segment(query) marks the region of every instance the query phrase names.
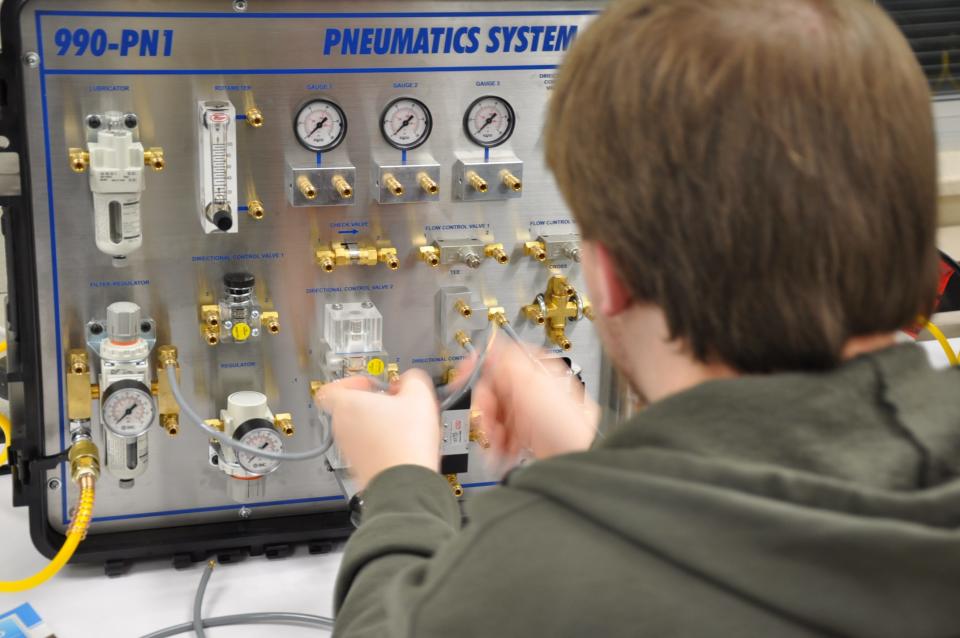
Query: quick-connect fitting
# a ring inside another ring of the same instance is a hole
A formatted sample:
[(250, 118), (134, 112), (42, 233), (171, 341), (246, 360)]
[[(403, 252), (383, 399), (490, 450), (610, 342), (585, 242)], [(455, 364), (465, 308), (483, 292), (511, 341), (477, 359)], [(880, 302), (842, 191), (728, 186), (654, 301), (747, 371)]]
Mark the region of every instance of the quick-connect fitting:
[(91, 479), (94, 483), (100, 478), (100, 470), (99, 451), (96, 445), (87, 437), (78, 437), (71, 446), (68, 456), (71, 481), (79, 486), (85, 478)]

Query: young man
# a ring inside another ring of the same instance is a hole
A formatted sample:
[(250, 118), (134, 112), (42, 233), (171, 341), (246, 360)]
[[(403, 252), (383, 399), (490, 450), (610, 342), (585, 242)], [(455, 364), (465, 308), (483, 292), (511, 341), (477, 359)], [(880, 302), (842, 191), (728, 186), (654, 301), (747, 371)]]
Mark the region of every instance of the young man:
[[(513, 347), (492, 352), (474, 398), (486, 431), (504, 454), (527, 448), (539, 460), (509, 475), (502, 486), (468, 501), (466, 527), (445, 480), (437, 475), (438, 417), (432, 382), (411, 370), (391, 395), (373, 395), (362, 378), (326, 387), (319, 403), (332, 413), (336, 438), (366, 489), (362, 524), (347, 547), (336, 595), (339, 636), (449, 637), (454, 636), (847, 636), (944, 638), (960, 631), (960, 371), (932, 372), (918, 346), (895, 345), (894, 334), (931, 311), (937, 274), (935, 144), (927, 84), (906, 42), (880, 9), (864, 0), (620, 0), (582, 34), (563, 66), (547, 122), (547, 157), (585, 238), (582, 267), (608, 354), (649, 408), (592, 445), (596, 418)], [(605, 186), (588, 192), (575, 188), (584, 181)]]

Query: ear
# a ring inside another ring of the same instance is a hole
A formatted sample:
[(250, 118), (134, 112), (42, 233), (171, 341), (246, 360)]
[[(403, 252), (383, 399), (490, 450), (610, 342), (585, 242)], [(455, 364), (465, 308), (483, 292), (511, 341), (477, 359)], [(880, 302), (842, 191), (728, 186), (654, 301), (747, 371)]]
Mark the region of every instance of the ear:
[(615, 316), (625, 311), (631, 304), (632, 300), (630, 292), (623, 282), (618, 272), (613, 259), (605, 247), (594, 241), (584, 241), (582, 247), (582, 267), (590, 295), (595, 308), (604, 316)]

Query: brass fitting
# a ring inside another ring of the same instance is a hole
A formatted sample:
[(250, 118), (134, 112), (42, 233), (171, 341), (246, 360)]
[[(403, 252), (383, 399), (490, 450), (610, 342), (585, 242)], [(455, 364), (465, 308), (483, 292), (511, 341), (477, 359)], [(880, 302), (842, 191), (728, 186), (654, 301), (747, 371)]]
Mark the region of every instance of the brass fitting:
[(445, 384), (449, 384), (454, 382), (457, 376), (457, 367), (449, 367), (445, 372), (443, 378)]
[(336, 267), (336, 261), (335, 254), (332, 250), (326, 249), (320, 249), (316, 251), (316, 259), (317, 263), (324, 272), (329, 273), (333, 272)]
[(224, 423), (219, 419), (204, 419), (204, 424), (211, 428), (220, 432), (224, 432)]
[(481, 413), (478, 411), (472, 411), (470, 417), (470, 430), (469, 439), (470, 441), (478, 444), (482, 449), (489, 449), (490, 445), (491, 445), (487, 436), (481, 427)]
[(514, 175), (508, 170), (505, 169), (501, 171), (500, 176), (502, 183), (510, 190), (514, 192), (521, 192), (523, 187), (522, 185), (522, 181)]
[(263, 114), (260, 109), (255, 106), (252, 106), (246, 110), (246, 121), (248, 125), (254, 128), (258, 128), (262, 127), (265, 121)]
[(91, 478), (95, 482), (100, 478), (100, 472), (99, 451), (96, 445), (90, 439), (81, 439), (75, 441), (71, 446), (68, 455), (70, 467), (70, 475), (72, 482), (78, 485), (86, 478)]
[(180, 369), (178, 361), (178, 349), (171, 345), (164, 345), (157, 348), (157, 380), (155, 393), (158, 399), (158, 409), (160, 416), (160, 424), (170, 437), (175, 436), (179, 433), (179, 419), (180, 407), (175, 398), (167, 374), (167, 368), (171, 366), (175, 367), (175, 374), (178, 385), (180, 381)]
[(220, 320), (219, 306), (211, 304), (201, 305), (201, 322), (203, 326), (214, 328), (218, 328)]
[(353, 196), (353, 191), (352, 187), (344, 177), (340, 175), (334, 175), (331, 181), (332, 185), (339, 195), (341, 199), (351, 199)]
[(479, 193), (486, 193), (488, 190), (488, 183), (474, 171), (470, 171), (466, 174), (466, 178), (470, 186)]
[(202, 327), (202, 334), (205, 341), (209, 346), (214, 346), (218, 345), (219, 341), (219, 330), (213, 328), (207, 327)]
[(389, 363), (386, 367), (387, 380), (391, 383), (397, 383), (400, 381), (400, 377), (399, 364), (395, 363)]
[(261, 314), (262, 322), (270, 335), (275, 335), (280, 333), (279, 313), (275, 311), (266, 311)]
[(421, 172), (417, 175), (418, 183), (423, 191), (430, 195), (435, 195), (439, 193), (439, 186), (436, 181), (431, 178), (426, 172)]
[(422, 261), (423, 261), (432, 267), (438, 267), (440, 264), (440, 249), (434, 246), (424, 246), (419, 248), (419, 255)]
[(67, 408), (68, 419), (72, 421), (89, 421), (92, 416), (92, 403), (94, 399), (92, 389), (98, 386), (92, 386), (89, 376), (89, 360), (87, 352), (83, 350), (71, 350), (68, 354), (67, 393), (68, 397)]
[(591, 321), (595, 321), (595, 312), (594, 308), (590, 302), (585, 300), (583, 307), (583, 313), (586, 318)]
[(466, 349), (468, 344), (473, 344), (471, 339), (463, 330), (458, 330), (454, 336), (455, 340), (462, 348)]
[(157, 172), (162, 171), (165, 167), (165, 159), (163, 149), (159, 147), (152, 147), (144, 150), (144, 164)]
[(450, 485), (453, 492), (454, 496), (458, 498), (463, 496), (464, 490), (456, 474), (447, 474), (446, 477)]
[(247, 205), (247, 212), (252, 218), (259, 221), (263, 219), (265, 215), (265, 209), (261, 201), (255, 199), (249, 201)]
[(384, 247), (378, 249), (378, 261), (387, 265), (388, 268), (395, 271), (399, 269), (400, 265), (400, 261), (397, 253), (397, 249), (392, 247)]
[(292, 419), (292, 415), (288, 413), (282, 413), (274, 415), (274, 423), (277, 430), (281, 432), (287, 437), (292, 437), (295, 433), (295, 427)]
[(160, 414), (160, 424), (169, 436), (173, 437), (178, 435), (179, 431), (179, 414)]
[(557, 345), (564, 351), (569, 351), (572, 347), (572, 342), (566, 337), (564, 328), (554, 327), (548, 333), (550, 340)]
[(541, 241), (529, 241), (524, 243), (524, 252), (539, 262), (544, 262), (547, 258), (546, 246)]
[(80, 148), (72, 147), (68, 149), (68, 155), (71, 168), (75, 173), (82, 173), (86, 171), (89, 165), (90, 157), (89, 153)]
[(397, 197), (403, 197), (405, 190), (401, 182), (391, 173), (388, 173), (383, 176), (384, 184), (391, 194)]
[(309, 383), (311, 396), (315, 396), (325, 384), (324, 382), (317, 380), (311, 380)]
[(462, 300), (457, 300), (455, 304), (455, 308), (460, 315), (465, 318), (470, 318), (472, 315), (472, 309), (469, 304)]
[(523, 307), (524, 314), (530, 321), (539, 325), (543, 325), (545, 322), (545, 317), (539, 305), (537, 304), (531, 304)]
[(299, 175), (296, 180), (296, 186), (304, 198), (308, 200), (313, 200), (317, 198), (318, 194), (317, 188), (314, 185), (306, 175)]
[(503, 307), (496, 306), (488, 308), (488, 320), (496, 324), (498, 327), (502, 328), (509, 323), (505, 310)]
[(487, 244), (484, 249), (485, 255), (488, 257), (494, 258), (499, 264), (503, 265), (508, 264), (510, 260), (509, 256), (504, 249), (503, 244), (499, 243)]

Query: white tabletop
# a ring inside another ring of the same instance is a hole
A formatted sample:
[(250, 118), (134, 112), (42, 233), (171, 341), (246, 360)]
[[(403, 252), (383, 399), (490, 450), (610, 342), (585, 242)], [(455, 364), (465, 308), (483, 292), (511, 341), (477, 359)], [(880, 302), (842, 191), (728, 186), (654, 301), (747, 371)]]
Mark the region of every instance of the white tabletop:
[[(193, 597), (203, 569), (203, 562), (183, 571), (174, 570), (169, 560), (134, 563), (128, 574), (117, 578), (105, 578), (102, 566), (67, 566), (59, 575), (33, 591), (14, 595), (0, 594), (0, 614), (28, 601), (60, 638), (133, 638), (191, 619)], [(331, 616), (334, 579), (343, 553), (310, 556), (305, 547), (298, 547), (294, 556), (278, 560), (250, 557), (239, 563), (217, 567), (210, 582), (205, 600), (205, 616), (255, 612), (297, 612)], [(3, 476), (0, 482), (0, 580), (18, 579), (36, 572), (48, 562), (34, 549), (30, 540), (26, 508), (12, 509), (10, 476)], [(266, 636), (315, 637), (324, 634), (310, 628), (253, 626), (206, 630), (209, 638), (249, 638)]]

